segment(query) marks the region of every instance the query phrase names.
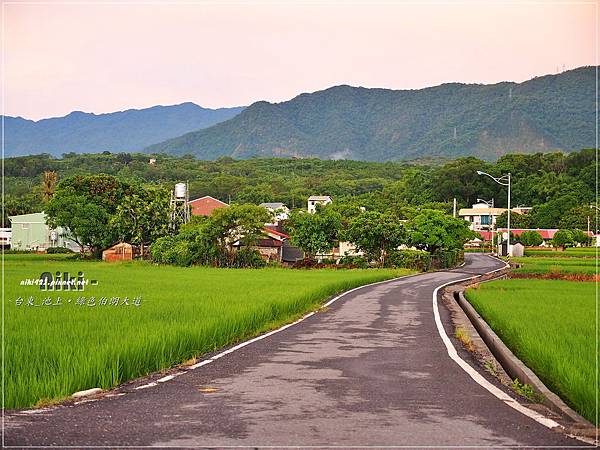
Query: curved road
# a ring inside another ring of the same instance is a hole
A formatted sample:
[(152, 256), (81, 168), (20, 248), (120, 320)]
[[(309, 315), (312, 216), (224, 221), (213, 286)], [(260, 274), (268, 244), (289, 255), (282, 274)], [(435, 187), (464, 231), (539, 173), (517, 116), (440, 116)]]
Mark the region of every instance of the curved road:
[[(164, 383), (144, 389), (135, 389), (136, 382), (119, 388), (120, 395), (74, 406), (66, 406), (32, 414), (17, 411), (7, 412), (5, 444), (15, 446), (39, 445), (54, 446), (171, 446), (186, 447), (209, 446), (425, 446), (580, 446), (584, 444), (545, 427), (508, 406), (479, 385), (450, 358), (435, 324), (432, 302), (433, 290), (442, 284), (501, 267), (499, 262), (483, 255), (469, 255), (467, 265), (456, 270), (418, 275), (359, 289), (333, 303), (325, 312), (316, 314), (302, 322)], [(442, 320), (449, 331), (448, 312), (440, 305)]]

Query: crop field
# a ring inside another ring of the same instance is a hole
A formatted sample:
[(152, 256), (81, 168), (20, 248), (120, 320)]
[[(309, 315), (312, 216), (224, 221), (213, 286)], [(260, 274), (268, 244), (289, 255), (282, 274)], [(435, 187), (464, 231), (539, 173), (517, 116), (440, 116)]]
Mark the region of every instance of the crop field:
[[(596, 286), (594, 282), (538, 279), (511, 279), (484, 283), (467, 291), (467, 297), (481, 315), (513, 352), (532, 369), (549, 388), (590, 421), (594, 422), (596, 393), (600, 388), (595, 379), (596, 359), (600, 356), (596, 352)], [(560, 265), (563, 271), (595, 271), (595, 267), (564, 260), (548, 265), (540, 264), (537, 260), (542, 258), (524, 258), (524, 260), (535, 260), (528, 270), (551, 270), (553, 264)]]
[[(322, 301), (334, 294), (357, 286), (408, 274), (409, 270), (346, 270), (240, 269), (184, 268), (154, 265), (142, 262), (105, 263), (73, 260), (63, 255), (5, 255), (5, 408), (26, 407), (61, 399), (77, 391), (94, 387), (110, 388), (130, 379), (178, 364), (294, 320), (307, 311), (317, 308)], [(22, 286), (21, 280), (38, 279), (43, 272), (68, 272), (73, 276), (81, 271), (90, 282), (83, 291), (42, 291), (39, 286)]]
[(595, 258), (597, 249), (594, 247), (582, 247), (578, 248), (567, 248), (563, 251), (556, 250), (552, 249), (525, 249), (525, 256), (547, 257), (552, 258), (559, 258), (580, 257)]
[(511, 258), (511, 261), (521, 264), (522, 266), (512, 271), (515, 273), (540, 274), (548, 273), (565, 274), (574, 274), (595, 275), (597, 262), (595, 258), (575, 257), (566, 257), (554, 258), (533, 256), (535, 257)]

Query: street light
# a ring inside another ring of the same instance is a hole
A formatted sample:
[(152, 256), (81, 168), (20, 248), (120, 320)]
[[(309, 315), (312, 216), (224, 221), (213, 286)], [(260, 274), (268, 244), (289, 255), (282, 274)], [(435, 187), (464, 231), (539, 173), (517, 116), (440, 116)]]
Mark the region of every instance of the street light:
[(510, 172), (507, 174), (497, 178), (485, 172), (481, 171), (477, 171), (477, 175), (484, 175), (489, 177), (494, 180), (498, 184), (508, 187), (508, 206), (507, 229), (508, 239), (507, 252), (509, 256), (512, 254), (510, 239), (510, 227), (511, 205), (511, 174)]
[[(491, 244), (492, 252), (493, 254), (494, 244), (494, 222), (493, 215), (491, 212), (488, 216), (490, 220), (491, 232)], [(494, 201), (493, 197), (490, 201), (487, 201), (483, 199), (477, 198), (477, 202), (485, 203), (488, 207), (489, 208), (493, 209), (494, 207)]]

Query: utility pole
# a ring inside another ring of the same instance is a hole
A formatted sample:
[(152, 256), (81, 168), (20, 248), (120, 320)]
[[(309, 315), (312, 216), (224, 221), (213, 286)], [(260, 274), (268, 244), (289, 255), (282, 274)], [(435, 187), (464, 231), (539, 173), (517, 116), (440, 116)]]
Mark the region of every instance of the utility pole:
[(589, 236), (590, 233), (590, 217), (588, 214), (587, 219), (587, 232)]
[(453, 217), (456, 218), (457, 202), (455, 197), (453, 200)]
[(485, 172), (481, 171), (477, 171), (477, 175), (484, 175), (489, 177), (499, 184), (508, 188), (508, 205), (507, 229), (507, 233), (508, 237), (507, 244), (507, 252), (508, 256), (512, 256), (510, 234), (511, 203), (511, 174), (510, 172), (500, 177), (495, 177)]

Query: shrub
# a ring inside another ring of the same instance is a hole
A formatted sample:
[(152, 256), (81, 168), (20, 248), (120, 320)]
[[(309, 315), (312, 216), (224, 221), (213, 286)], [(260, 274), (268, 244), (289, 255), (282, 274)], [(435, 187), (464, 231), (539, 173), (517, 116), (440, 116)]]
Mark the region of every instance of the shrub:
[(233, 267), (242, 268), (258, 268), (266, 266), (266, 261), (263, 259), (258, 251), (254, 249), (246, 247), (241, 247), (235, 254), (234, 262), (233, 263)]
[(552, 240), (552, 244), (557, 247), (563, 248), (569, 246), (573, 244), (573, 234), (570, 230), (561, 229), (556, 232)]
[(61, 254), (74, 253), (71, 249), (64, 247), (49, 247), (46, 251), (47, 254)]
[(452, 250), (446, 250), (437, 252), (432, 258), (432, 262), (431, 267), (437, 269), (444, 269), (456, 267), (464, 261), (464, 250), (460, 249), (456, 249)]
[(343, 256), (339, 261), (339, 265), (360, 268), (369, 268), (369, 261), (365, 258), (361, 256)]
[(396, 250), (388, 253), (386, 264), (389, 267), (405, 268), (414, 270), (425, 271), (429, 270), (431, 263), (431, 257), (428, 252), (417, 250)]
[(532, 246), (538, 246), (542, 244), (543, 240), (542, 236), (536, 231), (530, 230), (532, 231), (525, 231), (520, 235), (518, 240), (525, 246), (529, 247)]

